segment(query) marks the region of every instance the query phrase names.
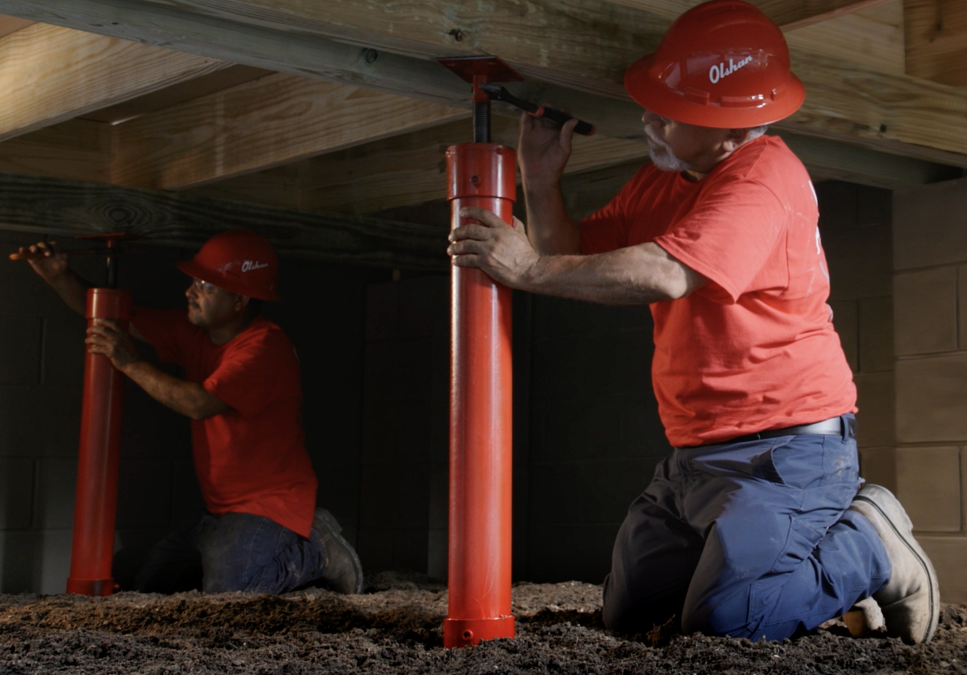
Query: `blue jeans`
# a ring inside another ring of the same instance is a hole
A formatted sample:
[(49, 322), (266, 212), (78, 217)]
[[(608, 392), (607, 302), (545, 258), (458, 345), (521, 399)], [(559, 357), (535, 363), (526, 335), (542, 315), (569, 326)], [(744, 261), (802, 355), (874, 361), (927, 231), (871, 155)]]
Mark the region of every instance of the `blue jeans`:
[(320, 577), (325, 570), (327, 559), (325, 547), (317, 537), (305, 538), (265, 517), (242, 513), (229, 513), (218, 517), (205, 511), (184, 521), (170, 534), (153, 547), (135, 580), (135, 586), (138, 591), (169, 593), (197, 588), (208, 593), (235, 591), (251, 591), (277, 594), (299, 587)]
[(857, 601), (874, 593), (890, 578), (891, 566), (879, 537), (865, 518), (848, 508), (860, 484), (855, 440), (833, 435), (800, 435), (676, 450), (658, 465), (652, 483), (630, 506), (613, 548), (612, 571), (605, 580), (603, 618), (607, 627), (628, 632), (647, 630), (677, 614), (685, 631), (757, 639), (781, 640), (802, 628), (808, 630), (848, 610)]

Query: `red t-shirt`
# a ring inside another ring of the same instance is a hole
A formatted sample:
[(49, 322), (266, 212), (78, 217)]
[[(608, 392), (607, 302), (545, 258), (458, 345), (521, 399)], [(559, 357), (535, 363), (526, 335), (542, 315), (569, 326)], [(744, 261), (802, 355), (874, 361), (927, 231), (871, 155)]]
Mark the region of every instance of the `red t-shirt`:
[(855, 410), (855, 387), (828, 307), (829, 277), (819, 235), (817, 198), (804, 166), (778, 137), (763, 136), (741, 147), (700, 180), (692, 182), (678, 172), (663, 172), (648, 163), (605, 208), (581, 221), (581, 253), (593, 254), (653, 241), (679, 261), (711, 280), (708, 284), (684, 299), (651, 304), (655, 339), (653, 384), (666, 433), (673, 446), (684, 447), (713, 443), (754, 432), (816, 422)]
[(235, 512), (264, 516), (308, 538), (315, 511), (317, 479), (305, 448), (301, 416), (300, 366), (292, 343), (279, 327), (260, 316), (235, 338), (218, 346), (212, 342), (207, 331), (188, 322), (185, 311), (136, 308), (133, 320), (136, 329), (155, 347), (162, 361), (173, 362), (185, 368), (186, 380), (202, 384), (203, 388), (230, 407), (223, 413), (191, 423), (194, 463), (201, 491), (209, 511), (216, 515)]

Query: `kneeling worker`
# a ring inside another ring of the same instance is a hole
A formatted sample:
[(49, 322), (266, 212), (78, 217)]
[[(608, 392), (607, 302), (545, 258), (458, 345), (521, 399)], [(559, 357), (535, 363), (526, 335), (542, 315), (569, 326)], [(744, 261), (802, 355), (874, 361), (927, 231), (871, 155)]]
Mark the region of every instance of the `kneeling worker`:
[(567, 216), (560, 186), (576, 120), (557, 130), (525, 116), (518, 151), (528, 220), (526, 232), (479, 208), (464, 209), (466, 223), (452, 232), (449, 252), (455, 265), (477, 267), (511, 288), (606, 304), (649, 304), (655, 321), (652, 382), (671, 452), (658, 466), (650, 484), (630, 507), (613, 547), (611, 572), (604, 582), (603, 617), (606, 627), (641, 633), (677, 614), (685, 631), (775, 641), (812, 628), (872, 597), (882, 610), (888, 632), (912, 642), (926, 642), (935, 632), (939, 616), (938, 578), (899, 501), (882, 486), (860, 486), (855, 433), (856, 391), (827, 303), (830, 287), (818, 226), (818, 204), (807, 170), (779, 138), (764, 134), (767, 125), (792, 115), (803, 102), (804, 86), (789, 70), (788, 48), (779, 28), (754, 6), (739, 0), (714, 0), (690, 9), (672, 25), (655, 52), (635, 62), (624, 77), (628, 93), (641, 104), (652, 164), (642, 168), (606, 207), (577, 223)]
[[(292, 344), (282, 330), (260, 314), (261, 301), (280, 300), (276, 290), (278, 259), (268, 240), (246, 230), (233, 230), (214, 235), (191, 260), (177, 267), (194, 279), (186, 291), (187, 311), (135, 308), (129, 335), (116, 321), (106, 320), (88, 329), (88, 351), (110, 357), (112, 364), (157, 401), (190, 419), (195, 470), (207, 509), (182, 524), (153, 548), (135, 580), (136, 589), (147, 592), (185, 591), (181, 581), (201, 564), (203, 592), (251, 591), (279, 593), (316, 581), (325, 581), (333, 591), (356, 594), (362, 590), (362, 567), (354, 550), (339, 534), (341, 528), (328, 510), (316, 508), (317, 479), (304, 445), (304, 433), (300, 420), (302, 398), (299, 363)], [(87, 284), (68, 268), (67, 256), (42, 243), (20, 250), (45, 254), (29, 263), (74, 312), (85, 314)], [(173, 377), (142, 359), (131, 336), (152, 344), (162, 360), (183, 366), (187, 379)]]

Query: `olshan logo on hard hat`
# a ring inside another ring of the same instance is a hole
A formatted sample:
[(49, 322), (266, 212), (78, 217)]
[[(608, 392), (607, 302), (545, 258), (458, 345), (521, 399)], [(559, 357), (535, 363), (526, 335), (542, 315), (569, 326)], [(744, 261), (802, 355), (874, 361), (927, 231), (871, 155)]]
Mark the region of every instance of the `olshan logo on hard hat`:
[(730, 58), (727, 66), (724, 62), (712, 65), (709, 71), (709, 79), (712, 84), (716, 84), (722, 79), (736, 72), (753, 61), (753, 57), (750, 55), (736, 62)]
[(256, 260), (256, 261), (245, 260), (240, 268), (243, 273), (260, 269), (264, 268), (269, 266), (269, 263), (260, 263)]

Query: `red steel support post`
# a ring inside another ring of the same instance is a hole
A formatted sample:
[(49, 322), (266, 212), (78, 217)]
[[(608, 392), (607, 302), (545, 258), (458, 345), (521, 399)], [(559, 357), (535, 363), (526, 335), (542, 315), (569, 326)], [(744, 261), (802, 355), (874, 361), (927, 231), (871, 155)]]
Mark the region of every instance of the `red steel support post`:
[[(448, 616), (444, 622), (444, 647), (470, 646), (497, 637), (514, 637), (515, 625), (511, 610), (512, 403), (511, 330), (511, 292), (477, 268), (452, 267), (449, 529)], [(460, 211), (465, 206), (484, 206), (511, 224), (515, 189), (515, 150), (492, 143), (470, 143), (450, 147), (447, 152), (449, 196), (453, 229), (461, 224)]]
[[(82, 415), (70, 574), (67, 583), (67, 592), (95, 596), (108, 596), (114, 591), (114, 581), (111, 575), (117, 497), (124, 376), (115, 369), (108, 357), (87, 352), (85, 362)], [(98, 319), (116, 319), (126, 328), (131, 316), (131, 297), (129, 293), (107, 288), (88, 289), (86, 314), (89, 328)]]

